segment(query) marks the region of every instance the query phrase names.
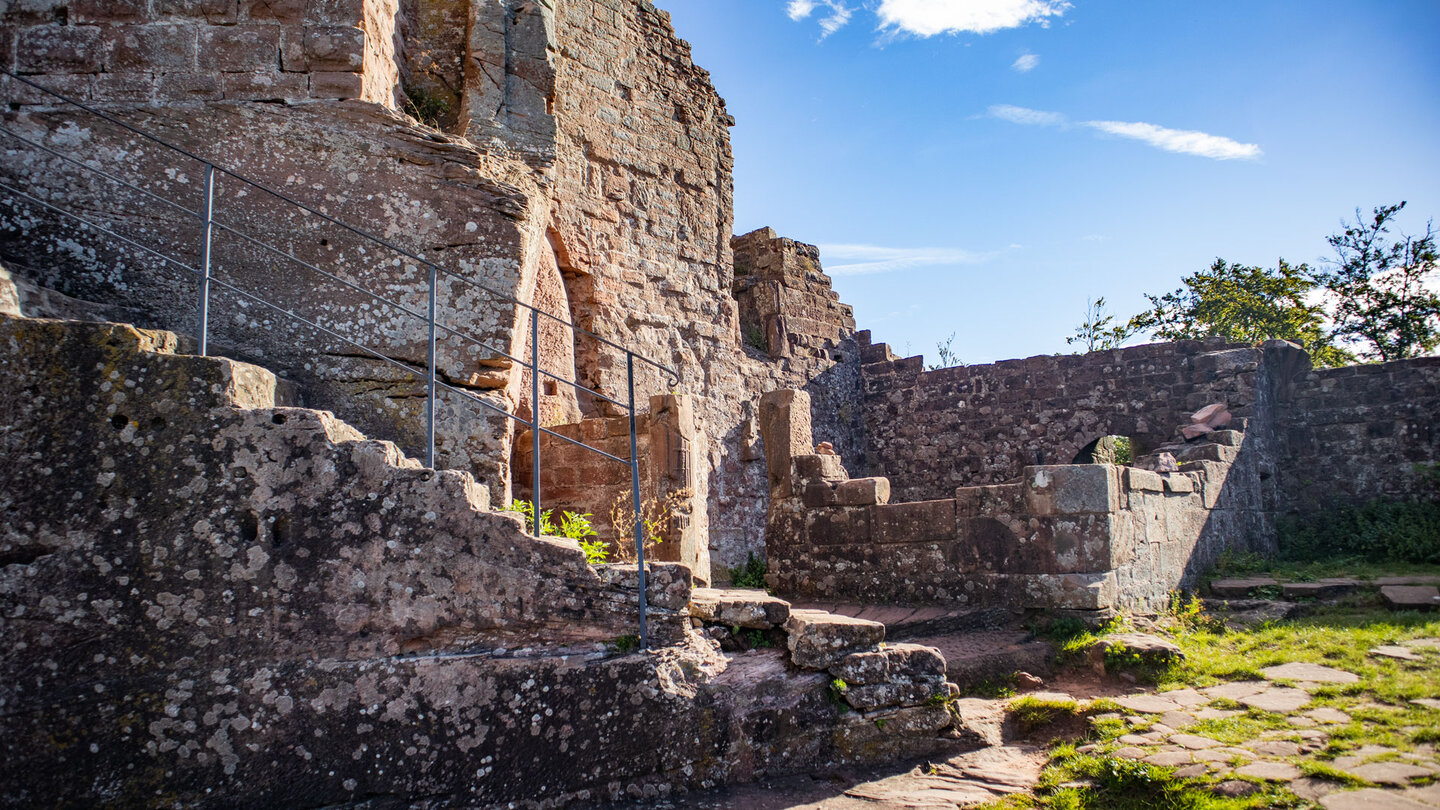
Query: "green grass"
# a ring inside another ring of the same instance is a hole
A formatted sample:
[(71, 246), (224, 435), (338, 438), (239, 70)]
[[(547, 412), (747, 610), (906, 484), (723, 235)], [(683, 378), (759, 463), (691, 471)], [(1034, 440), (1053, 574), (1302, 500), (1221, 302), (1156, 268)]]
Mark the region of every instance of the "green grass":
[[(1185, 660), (1154, 672), (1158, 689), (1200, 688), (1230, 681), (1260, 679), (1263, 667), (1290, 662), (1309, 662), (1346, 670), (1361, 677), (1356, 684), (1329, 684), (1313, 690), (1313, 707), (1333, 707), (1350, 715), (1350, 723), (1321, 727), (1330, 737), (1324, 749), (1290, 758), (1306, 775), (1356, 788), (1366, 783), (1334, 767), (1333, 760), (1370, 744), (1394, 749), (1391, 759), (1420, 745), (1440, 742), (1440, 712), (1411, 704), (1412, 698), (1440, 697), (1440, 656), (1422, 652), (1423, 662), (1409, 662), (1369, 655), (1370, 648), (1423, 637), (1440, 637), (1440, 614), (1387, 611), (1375, 605), (1373, 597), (1338, 605), (1318, 605), (1308, 617), (1232, 632), (1207, 618), (1194, 602), (1177, 601), (1163, 623), (1185, 654)], [(1011, 796), (984, 806), (990, 810), (1136, 810), (1160, 807), (1181, 810), (1235, 810), (1314, 807), (1279, 784), (1264, 784), (1258, 793), (1242, 798), (1218, 798), (1207, 789), (1216, 777), (1177, 778), (1173, 770), (1113, 757), (1120, 735), (1144, 732), (1155, 716), (1090, 721), (1085, 741), (1098, 747), (1082, 755), (1074, 741), (1053, 743), (1050, 760), (1034, 793)], [(1229, 745), (1243, 745), (1262, 738), (1300, 740), (1299, 731), (1284, 715), (1248, 709), (1231, 700), (1215, 700), (1208, 707), (1240, 711), (1232, 717), (1204, 720), (1184, 730)], [(1024, 697), (1011, 701), (1007, 711), (1021, 724), (1039, 728), (1065, 717), (1125, 712), (1112, 701), (1097, 700), (1087, 704)], [(1083, 650), (1096, 640), (1128, 625), (1121, 619), (1100, 630), (1058, 634), (1062, 660), (1083, 667)], [(1394, 564), (1374, 569), (1373, 575), (1397, 574)], [(1354, 576), (1354, 568), (1333, 573)]]
[(1209, 578), (1241, 577), (1264, 574), (1282, 581), (1307, 582), (1327, 578), (1343, 577), (1371, 581), (1381, 577), (1404, 576), (1440, 576), (1440, 564), (1418, 563), (1405, 563), (1371, 557), (1361, 557), (1350, 555), (1335, 555), (1322, 560), (1301, 561), (1267, 558), (1252, 554), (1224, 555)]

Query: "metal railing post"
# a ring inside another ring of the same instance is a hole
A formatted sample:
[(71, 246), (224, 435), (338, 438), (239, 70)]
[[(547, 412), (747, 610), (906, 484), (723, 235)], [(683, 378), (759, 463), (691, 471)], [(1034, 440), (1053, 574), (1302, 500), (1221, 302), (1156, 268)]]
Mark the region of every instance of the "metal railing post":
[(426, 466), (432, 469), (436, 467), (436, 392), (437, 362), (436, 325), (437, 313), (437, 267), (432, 263), (429, 267), (428, 323), (428, 386), (426, 406), (427, 441)]
[(626, 351), (631, 476), (632, 482), (632, 505), (634, 517), (634, 531), (638, 573), (638, 589), (640, 650), (648, 650), (647, 603), (647, 582), (644, 551), (644, 525), (640, 489), (638, 448), (636, 418), (634, 372), (634, 353)]
[(200, 356), (206, 356), (208, 347), (208, 297), (211, 274), (211, 252), (213, 228), (213, 208), (215, 181), (215, 165), (206, 163), (203, 210), (202, 271), (200, 286), (198, 352)]
[(542, 513), (541, 498), (541, 421), (539, 347), (539, 311), (532, 308), (530, 344), (531, 352), (532, 399), (531, 425), (532, 431), (532, 484), (533, 532), (536, 537), (541, 536)]

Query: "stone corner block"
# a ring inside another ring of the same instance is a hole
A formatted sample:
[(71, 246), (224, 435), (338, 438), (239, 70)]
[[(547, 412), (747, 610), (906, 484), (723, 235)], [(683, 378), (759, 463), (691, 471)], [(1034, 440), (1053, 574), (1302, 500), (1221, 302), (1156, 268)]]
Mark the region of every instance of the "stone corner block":
[(1026, 467), (1024, 471), (1025, 504), (1032, 515), (1076, 514), (1098, 514), (1118, 511), (1120, 504), (1119, 469), (1111, 465), (1088, 464), (1084, 465), (1055, 465)]
[(852, 653), (873, 649), (883, 641), (886, 628), (881, 623), (838, 615), (816, 610), (792, 610), (784, 628), (788, 635), (788, 644), (793, 664), (804, 669), (826, 670)]

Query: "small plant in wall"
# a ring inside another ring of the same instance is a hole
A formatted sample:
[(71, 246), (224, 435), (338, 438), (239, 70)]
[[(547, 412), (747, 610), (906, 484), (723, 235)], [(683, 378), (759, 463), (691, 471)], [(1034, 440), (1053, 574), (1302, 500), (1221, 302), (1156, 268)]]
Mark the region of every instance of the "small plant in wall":
[[(693, 494), (692, 490), (685, 488), (672, 491), (663, 497), (646, 498), (642, 501), (638, 521), (642, 528), (647, 553), (663, 542), (664, 535), (672, 530), (675, 518), (689, 512), (689, 500)], [(609, 520), (615, 539), (612, 551), (614, 560), (620, 562), (630, 562), (636, 559), (633, 540), (637, 518), (632, 505), (632, 495), (628, 492), (622, 492), (617, 496), (610, 509)]]
[[(609, 548), (603, 541), (596, 539), (597, 533), (591, 522), (592, 514), (563, 511), (558, 527), (552, 521), (553, 510), (543, 510), (539, 520), (539, 535), (544, 536), (560, 537), (577, 541), (585, 554), (587, 562), (593, 565), (607, 562), (609, 557)], [(534, 503), (514, 498), (505, 510), (519, 513), (525, 517), (527, 526), (533, 528), (535, 524)]]

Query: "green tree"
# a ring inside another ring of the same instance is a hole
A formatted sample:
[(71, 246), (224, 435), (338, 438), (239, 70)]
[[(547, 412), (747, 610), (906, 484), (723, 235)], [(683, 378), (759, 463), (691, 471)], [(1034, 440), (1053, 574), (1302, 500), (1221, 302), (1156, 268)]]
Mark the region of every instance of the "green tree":
[(1218, 257), (1209, 269), (1184, 278), (1184, 287), (1162, 296), (1147, 295), (1152, 309), (1129, 320), (1128, 328), (1168, 340), (1220, 337), (1232, 342), (1256, 344), (1268, 339), (1284, 339), (1303, 345), (1317, 365), (1328, 366), (1341, 365), (1352, 360), (1350, 354), (1336, 347), (1327, 326), (1324, 306), (1310, 301), (1318, 285), (1307, 265), (1292, 266), (1282, 258), (1275, 269), (1229, 263)]
[(1368, 222), (1357, 208), (1355, 224), (1341, 222), (1345, 230), (1326, 239), (1339, 257), (1326, 270), (1315, 272), (1314, 279), (1335, 297), (1335, 333), (1341, 340), (1362, 345), (1364, 355), (1384, 362), (1414, 356), (1433, 350), (1440, 341), (1440, 295), (1424, 286), (1437, 267), (1437, 254), (1432, 222), (1428, 222), (1423, 237), (1401, 236), (1394, 241), (1387, 237), (1394, 216), (1407, 205), (1403, 201), (1397, 205), (1375, 207)]
[(1087, 300), (1086, 318), (1077, 328), (1076, 334), (1066, 338), (1067, 345), (1082, 344), (1087, 352), (1118, 348), (1137, 332), (1131, 323), (1115, 323), (1115, 316), (1105, 313), (1106, 301), (1101, 297), (1093, 300)]

